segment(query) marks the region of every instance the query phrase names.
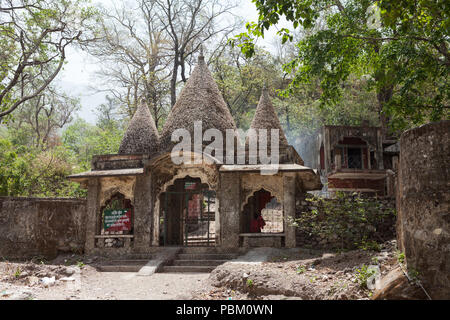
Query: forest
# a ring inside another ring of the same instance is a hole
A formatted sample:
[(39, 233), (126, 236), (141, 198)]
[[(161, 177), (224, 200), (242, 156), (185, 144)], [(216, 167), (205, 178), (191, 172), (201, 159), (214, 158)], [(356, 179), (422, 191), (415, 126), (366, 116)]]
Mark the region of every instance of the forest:
[[(86, 197), (86, 191), (67, 179), (68, 175), (90, 170), (93, 155), (117, 153), (123, 135), (140, 99), (145, 99), (159, 131), (187, 80), (201, 50), (238, 127), (248, 130), (264, 83), (270, 89), (272, 100), (289, 141), (302, 154), (303, 143), (323, 125), (360, 125), (365, 121), (374, 126), (380, 126), (386, 136), (398, 137), (403, 131), (429, 122), (449, 118), (449, 54), (450, 3), (443, 0), (289, 0), (273, 1), (257, 0), (247, 1), (258, 13), (257, 21), (249, 21), (236, 0), (136, 0), (93, 3), (87, 0), (0, 0), (0, 196), (57, 197)], [(105, 101), (94, 108), (95, 124), (78, 115), (83, 106), (80, 98), (61, 86), (58, 78), (65, 66), (77, 52), (85, 52), (100, 67), (93, 80), (93, 92), (105, 92)], [(271, 29), (277, 31), (271, 50), (260, 43)]]

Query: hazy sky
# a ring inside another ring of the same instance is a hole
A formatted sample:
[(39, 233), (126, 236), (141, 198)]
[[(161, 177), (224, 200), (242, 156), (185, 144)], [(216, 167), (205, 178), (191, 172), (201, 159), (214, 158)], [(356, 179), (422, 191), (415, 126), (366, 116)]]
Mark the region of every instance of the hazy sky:
[[(100, 104), (105, 102), (105, 93), (97, 93), (96, 95), (90, 87), (95, 87), (96, 79), (95, 74), (99, 67), (96, 63), (95, 59), (90, 58), (88, 54), (79, 50), (72, 49), (68, 51), (68, 62), (57, 80), (64, 90), (68, 93), (81, 99), (82, 109), (77, 115), (82, 118), (91, 123), (95, 122), (96, 117), (94, 113), (96, 107)], [(235, 14), (243, 16), (246, 21), (257, 21), (257, 12), (253, 3), (249, 0), (241, 0), (239, 7), (235, 10)], [(270, 30), (263, 41), (258, 42), (259, 45), (263, 46), (268, 50), (272, 50), (271, 46), (276, 30)], [(97, 2), (107, 3), (101, 0)]]

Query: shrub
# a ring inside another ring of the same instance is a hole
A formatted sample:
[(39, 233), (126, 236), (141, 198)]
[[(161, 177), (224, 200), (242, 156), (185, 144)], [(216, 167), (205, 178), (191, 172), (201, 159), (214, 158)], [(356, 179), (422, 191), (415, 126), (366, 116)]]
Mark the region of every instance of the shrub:
[(306, 199), (308, 204), (307, 208), (302, 211), (295, 220), (290, 221), (292, 225), (298, 228), (298, 234), (302, 235), (313, 242), (324, 244), (341, 250), (359, 248), (365, 250), (374, 250), (379, 251), (380, 247), (378, 243), (391, 239), (395, 233), (395, 210), (387, 207), (379, 200), (375, 198), (364, 198), (359, 194), (355, 193), (351, 194), (341, 192), (336, 194), (336, 198), (330, 199), (314, 196)]

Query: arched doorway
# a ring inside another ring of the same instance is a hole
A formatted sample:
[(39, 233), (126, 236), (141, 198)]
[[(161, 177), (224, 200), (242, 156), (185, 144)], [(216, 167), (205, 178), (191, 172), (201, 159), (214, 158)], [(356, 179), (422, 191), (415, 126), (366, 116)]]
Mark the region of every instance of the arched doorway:
[(195, 178), (188, 176), (184, 178), (175, 180), (164, 192), (160, 194), (160, 233), (159, 244), (166, 246), (215, 246), (215, 212), (216, 196), (214, 191), (209, 189), (208, 185), (202, 182), (200, 178)]
[[(240, 226), (240, 233), (255, 233), (280, 234), (284, 232), (284, 221), (282, 204), (268, 191), (264, 189), (260, 189), (259, 191), (254, 192), (252, 196), (250, 196), (241, 213)], [(255, 224), (254, 221), (260, 214), (264, 222), (264, 226), (258, 230), (252, 227), (252, 223)]]

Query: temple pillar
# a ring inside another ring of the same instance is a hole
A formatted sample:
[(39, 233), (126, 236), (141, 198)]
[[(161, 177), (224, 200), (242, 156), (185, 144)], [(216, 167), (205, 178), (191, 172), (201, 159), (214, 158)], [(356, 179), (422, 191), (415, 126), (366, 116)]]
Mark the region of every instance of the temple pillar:
[(285, 247), (292, 248), (296, 246), (296, 235), (295, 228), (292, 224), (292, 220), (295, 219), (295, 188), (296, 186), (295, 173), (287, 173), (283, 175), (283, 199), (284, 221)]
[(220, 190), (218, 193), (220, 209), (219, 207), (220, 230), (216, 230), (220, 235), (220, 246), (225, 247), (234, 248), (239, 246), (239, 236), (240, 228), (239, 224), (240, 218), (240, 173), (227, 173), (225, 174), (221, 174), (220, 185)]
[(87, 205), (87, 222), (86, 229), (85, 254), (91, 254), (95, 248), (95, 237), (97, 232), (99, 221), (98, 216), (100, 208), (99, 207), (99, 203), (100, 183), (99, 178), (92, 178), (88, 180)]
[(153, 219), (153, 199), (151, 189), (151, 172), (146, 174), (137, 176), (136, 179), (134, 201), (134, 251), (144, 252), (151, 244), (151, 240)]

